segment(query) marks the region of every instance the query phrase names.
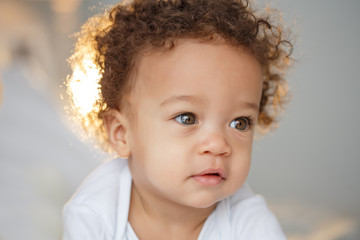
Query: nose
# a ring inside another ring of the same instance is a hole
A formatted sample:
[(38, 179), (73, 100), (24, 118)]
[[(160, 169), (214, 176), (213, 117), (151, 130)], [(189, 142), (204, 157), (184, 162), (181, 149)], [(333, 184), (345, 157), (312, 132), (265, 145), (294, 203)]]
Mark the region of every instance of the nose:
[(204, 154), (208, 154), (216, 156), (229, 156), (231, 153), (231, 148), (226, 139), (226, 138), (223, 133), (215, 132), (213, 132), (202, 136), (202, 139), (198, 148), (199, 152), (199, 154), (203, 155)]

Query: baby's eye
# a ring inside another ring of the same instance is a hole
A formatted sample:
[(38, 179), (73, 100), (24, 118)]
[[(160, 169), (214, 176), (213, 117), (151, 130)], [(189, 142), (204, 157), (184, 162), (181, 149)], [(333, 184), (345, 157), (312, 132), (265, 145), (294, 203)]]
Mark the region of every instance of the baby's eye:
[(229, 126), (238, 130), (239, 130), (243, 131), (248, 129), (251, 125), (251, 122), (249, 118), (247, 117), (241, 117), (234, 119), (230, 124)]
[(191, 125), (196, 123), (196, 118), (194, 114), (190, 113), (184, 113), (182, 114), (181, 114), (175, 117), (174, 119), (178, 122), (185, 125)]

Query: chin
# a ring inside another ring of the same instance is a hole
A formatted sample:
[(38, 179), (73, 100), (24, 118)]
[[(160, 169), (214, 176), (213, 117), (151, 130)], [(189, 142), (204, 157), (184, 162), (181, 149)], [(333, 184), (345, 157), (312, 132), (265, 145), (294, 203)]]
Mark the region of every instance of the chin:
[(194, 201), (191, 203), (189, 205), (194, 208), (201, 208), (203, 209), (212, 207), (218, 203), (218, 202), (222, 200), (223, 199), (216, 199), (204, 198), (202, 199), (198, 199), (198, 201)]

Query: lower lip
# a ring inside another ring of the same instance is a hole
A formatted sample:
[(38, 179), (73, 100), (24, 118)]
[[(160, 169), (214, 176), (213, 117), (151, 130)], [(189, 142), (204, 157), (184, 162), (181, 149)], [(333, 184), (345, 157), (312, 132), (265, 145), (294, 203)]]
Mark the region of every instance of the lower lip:
[(197, 176), (192, 176), (193, 179), (202, 185), (207, 186), (214, 186), (218, 185), (224, 181), (225, 180), (221, 177), (216, 175), (195, 175)]

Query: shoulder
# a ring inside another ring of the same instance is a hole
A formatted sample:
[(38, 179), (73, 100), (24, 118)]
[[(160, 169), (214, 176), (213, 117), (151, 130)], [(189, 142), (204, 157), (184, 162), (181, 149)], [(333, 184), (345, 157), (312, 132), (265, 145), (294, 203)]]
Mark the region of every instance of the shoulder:
[[(72, 197), (66, 204), (63, 210), (64, 222), (64, 237), (68, 235), (73, 237), (77, 236), (86, 238), (87, 234), (91, 234), (91, 239), (95, 239), (100, 236), (102, 240), (105, 235), (113, 236), (115, 233), (115, 228), (114, 226), (117, 220), (118, 209), (118, 205), (123, 203), (126, 205), (129, 200), (131, 186), (131, 176), (127, 165), (127, 161), (122, 159), (116, 159), (103, 164), (93, 171), (84, 181)], [(119, 198), (120, 194), (124, 195), (120, 203)], [(65, 238), (69, 240), (74, 238)], [(124, 196), (129, 195), (128, 197)]]
[(62, 240), (90, 239), (112, 239), (114, 234), (111, 228), (102, 217), (99, 213), (94, 211), (90, 208), (85, 205), (75, 203), (71, 203), (66, 205), (63, 212), (64, 216), (63, 221), (63, 233)]
[(254, 194), (249, 187), (246, 185), (235, 194), (228, 199), (227, 198), (230, 222), (233, 235), (240, 239), (264, 239), (279, 240), (286, 239), (283, 233), (279, 223), (275, 215), (271, 212), (262, 196)]
[(82, 183), (75, 193), (68, 202), (85, 203), (90, 203), (91, 201), (98, 200), (98, 198), (109, 197), (113, 197), (117, 191), (120, 183), (120, 178), (127, 174), (128, 168), (126, 160), (122, 159), (116, 159), (102, 164), (93, 171)]

